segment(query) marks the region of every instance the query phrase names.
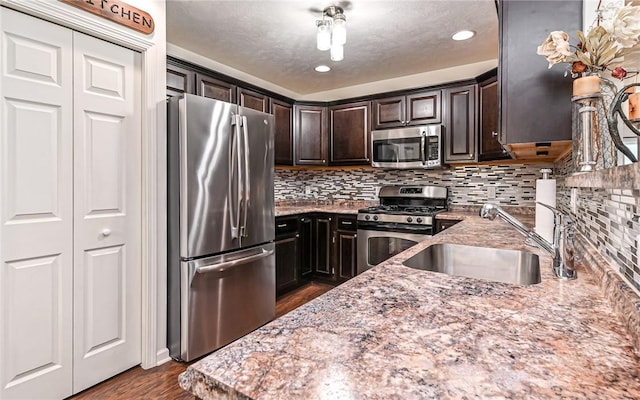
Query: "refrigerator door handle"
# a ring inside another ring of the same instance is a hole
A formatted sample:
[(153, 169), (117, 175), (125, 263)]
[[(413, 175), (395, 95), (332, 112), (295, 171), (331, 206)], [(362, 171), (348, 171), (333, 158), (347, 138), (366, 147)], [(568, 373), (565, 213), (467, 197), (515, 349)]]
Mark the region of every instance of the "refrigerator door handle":
[(261, 253), (238, 259), (220, 263), (196, 268), (195, 273), (201, 274), (208, 273), (221, 273), (226, 271), (232, 268), (263, 258), (270, 256), (274, 253), (274, 249), (268, 250), (262, 249)]
[(241, 228), (241, 237), (248, 237), (247, 226), (248, 209), (251, 196), (250, 189), (250, 157), (249, 146), (248, 123), (246, 116), (242, 116), (242, 122), (244, 142), (244, 150), (243, 154), (244, 162), (244, 209), (243, 224)]
[[(231, 231), (231, 237), (236, 240), (240, 235), (239, 229), (241, 200), (240, 195), (240, 184), (241, 164), (240, 160), (241, 156), (240, 130), (241, 120), (239, 115), (234, 115), (232, 123), (233, 126), (231, 142), (232, 151), (229, 168), (230, 173), (228, 175), (228, 195), (230, 196), (235, 193), (236, 203), (233, 202), (233, 198), (230, 199), (229, 204), (230, 223)], [(236, 190), (234, 193), (233, 188), (234, 184), (236, 184)]]

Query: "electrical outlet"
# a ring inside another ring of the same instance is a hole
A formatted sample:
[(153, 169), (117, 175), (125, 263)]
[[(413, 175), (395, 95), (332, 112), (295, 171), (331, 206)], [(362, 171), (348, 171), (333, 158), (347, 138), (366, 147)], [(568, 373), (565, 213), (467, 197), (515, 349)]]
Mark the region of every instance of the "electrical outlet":
[(578, 194), (577, 188), (573, 188), (571, 189), (570, 200), (570, 205), (571, 211), (573, 214), (577, 214), (577, 210)]
[(494, 200), (496, 197), (496, 189), (494, 186), (491, 186), (487, 187), (487, 196), (488, 200)]

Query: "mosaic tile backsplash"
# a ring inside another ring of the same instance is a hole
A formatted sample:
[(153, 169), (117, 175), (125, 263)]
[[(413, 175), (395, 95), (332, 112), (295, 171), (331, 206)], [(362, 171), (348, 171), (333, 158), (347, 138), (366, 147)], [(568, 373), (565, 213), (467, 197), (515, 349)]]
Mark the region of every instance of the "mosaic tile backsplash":
[[(448, 187), (452, 205), (478, 205), (489, 201), (508, 206), (535, 207), (535, 181), (541, 177), (539, 169), (550, 166), (538, 165), (534, 166), (514, 164), (501, 166), (474, 166), (456, 167), (440, 170), (390, 170), (363, 168), (339, 170), (315, 170), (277, 169), (275, 175), (275, 196), (277, 201), (294, 200), (311, 200), (329, 202), (344, 200), (376, 201), (379, 186), (393, 184), (430, 184)], [(576, 188), (577, 200), (577, 213), (572, 213), (570, 207), (571, 188), (564, 186), (564, 177), (574, 171), (572, 156), (568, 156), (552, 166), (558, 187), (557, 194), (557, 206), (574, 217), (577, 230), (584, 234), (612, 264), (617, 266), (630, 284), (640, 290), (640, 269), (637, 256), (640, 237), (640, 190), (618, 189)]]
[(563, 211), (572, 215), (576, 225), (576, 229), (584, 235), (599, 251), (606, 258), (615, 266), (618, 266), (620, 272), (631, 285), (640, 290), (640, 268), (638, 264), (638, 249), (640, 238), (640, 190), (630, 189), (574, 188), (577, 198), (575, 214), (571, 210), (570, 203), (571, 189), (565, 186), (562, 178), (573, 171), (571, 160), (570, 156), (555, 165), (555, 169), (558, 179), (557, 204)]
[(505, 166), (474, 166), (456, 167), (440, 170), (389, 170), (365, 168), (359, 168), (340, 170), (299, 170), (277, 169), (275, 175), (275, 201), (315, 199), (324, 201), (341, 200), (355, 200), (376, 201), (379, 188), (383, 185), (400, 184), (427, 184), (448, 187), (452, 205), (478, 205), (489, 201), (505, 205), (531, 207), (535, 206), (535, 180), (541, 177), (540, 170), (543, 166), (509, 165)]

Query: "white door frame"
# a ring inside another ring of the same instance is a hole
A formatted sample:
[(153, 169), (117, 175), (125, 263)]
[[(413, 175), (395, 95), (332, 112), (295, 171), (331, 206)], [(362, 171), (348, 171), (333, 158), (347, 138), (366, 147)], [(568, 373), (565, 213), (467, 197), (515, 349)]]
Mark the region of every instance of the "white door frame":
[[(166, 218), (166, 145), (163, 139), (166, 130), (165, 75), (160, 73), (166, 68), (166, 52), (164, 43), (160, 46), (152, 39), (108, 21), (97, 18), (87, 12), (80, 12), (75, 8), (53, 0), (0, 0), (0, 4), (26, 13), (125, 47), (141, 53), (142, 63), (141, 77), (142, 89), (141, 119), (142, 127), (142, 236), (141, 240), (142, 270), (141, 326), (142, 340), (141, 364), (143, 368), (151, 368), (169, 360), (166, 342), (158, 339), (167, 334), (162, 327), (163, 318), (159, 318), (159, 312), (166, 311), (166, 285), (166, 279), (162, 279), (162, 272), (166, 271), (166, 256), (160, 250), (166, 247)], [(151, 15), (155, 19), (162, 20), (160, 39), (166, 43), (164, 31), (164, 16)], [(164, 3), (164, 0), (153, 0), (157, 3)], [(156, 24), (156, 30), (161, 27)]]

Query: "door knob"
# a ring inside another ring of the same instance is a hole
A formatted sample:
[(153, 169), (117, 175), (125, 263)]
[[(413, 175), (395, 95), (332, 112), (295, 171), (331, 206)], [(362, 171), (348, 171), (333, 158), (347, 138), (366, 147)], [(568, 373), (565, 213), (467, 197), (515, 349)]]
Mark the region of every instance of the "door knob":
[(111, 230), (107, 228), (106, 228), (102, 230), (101, 234), (105, 237), (110, 236), (111, 232)]

